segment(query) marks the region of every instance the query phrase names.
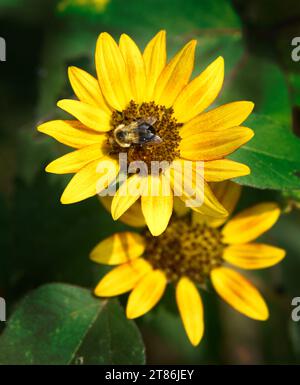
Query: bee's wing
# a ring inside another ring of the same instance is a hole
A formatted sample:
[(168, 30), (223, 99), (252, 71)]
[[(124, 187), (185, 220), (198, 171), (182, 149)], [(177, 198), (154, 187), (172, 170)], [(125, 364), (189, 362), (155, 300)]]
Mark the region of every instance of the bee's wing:
[(157, 135), (155, 135), (151, 140), (149, 143), (150, 144), (158, 144), (162, 143), (162, 139)]

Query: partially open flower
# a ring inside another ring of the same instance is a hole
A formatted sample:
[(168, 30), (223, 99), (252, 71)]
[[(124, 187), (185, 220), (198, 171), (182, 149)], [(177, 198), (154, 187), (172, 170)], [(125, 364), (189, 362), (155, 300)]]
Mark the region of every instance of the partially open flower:
[[(57, 103), (59, 107), (74, 116), (76, 120), (56, 120), (39, 125), (38, 130), (77, 150), (54, 161), (47, 166), (46, 171), (59, 174), (76, 173), (61, 196), (61, 202), (67, 204), (80, 201), (101, 192), (114, 181), (120, 169), (119, 154), (125, 154), (127, 165), (142, 160), (148, 169), (150, 175), (146, 178), (136, 173), (128, 178), (128, 185), (144, 185), (145, 179), (150, 187), (156, 184), (160, 186), (171, 181), (171, 193), (164, 196), (160, 187), (157, 196), (150, 194), (116, 194), (111, 208), (113, 219), (118, 219), (140, 196), (142, 211), (152, 235), (159, 235), (166, 229), (173, 210), (173, 192), (180, 176), (178, 174), (167, 180), (165, 170), (156, 175), (150, 173), (149, 168), (154, 162), (166, 162), (170, 165), (177, 161), (190, 161), (195, 168), (198, 161), (203, 162), (204, 180), (200, 187), (204, 196), (203, 205), (197, 209), (202, 214), (217, 217), (225, 217), (227, 213), (223, 206), (219, 203), (206, 182), (217, 182), (248, 174), (250, 170), (247, 166), (224, 158), (252, 138), (253, 130), (240, 126), (253, 109), (253, 103), (245, 101), (233, 102), (208, 111), (204, 112), (214, 101), (221, 89), (224, 75), (224, 61), (222, 57), (218, 57), (198, 76), (190, 80), (194, 65), (195, 40), (189, 41), (167, 64), (166, 55), (166, 34), (162, 30), (148, 44), (142, 54), (131, 38), (123, 33), (118, 45), (108, 33), (101, 33), (97, 42), (95, 58), (98, 79), (76, 67), (69, 67), (69, 78), (74, 91), (79, 100), (62, 100)], [(99, 166), (110, 161), (113, 171), (109, 173), (105, 184), (99, 189), (98, 181), (103, 176)], [(192, 193), (187, 188), (180, 197), (186, 201)]]
[[(268, 309), (263, 298), (256, 288), (238, 272), (232, 269), (230, 265), (245, 269), (259, 269), (269, 267), (278, 263), (285, 257), (285, 251), (277, 247), (253, 241), (273, 226), (279, 217), (281, 209), (274, 203), (261, 203), (253, 207), (242, 211), (224, 224), (225, 220), (220, 220), (204, 217), (193, 211), (186, 212), (185, 207), (177, 214), (173, 215), (168, 227), (162, 235), (153, 238), (147, 229), (142, 235), (134, 232), (118, 233), (100, 242), (91, 253), (91, 259), (100, 264), (119, 265), (105, 275), (95, 289), (95, 295), (102, 297), (116, 296), (130, 291), (126, 312), (128, 318), (137, 318), (152, 309), (160, 300), (168, 283), (176, 285), (176, 299), (180, 315), (189, 340), (193, 345), (197, 345), (203, 336), (204, 328), (203, 305), (197, 286), (204, 287), (210, 279), (217, 293), (236, 310), (249, 317), (258, 320), (266, 320), (268, 316)], [(216, 184), (214, 191), (227, 209), (232, 213), (240, 193), (240, 186), (229, 182)], [(141, 219), (140, 209), (137, 205), (134, 212), (124, 218), (128, 224), (136, 216)]]

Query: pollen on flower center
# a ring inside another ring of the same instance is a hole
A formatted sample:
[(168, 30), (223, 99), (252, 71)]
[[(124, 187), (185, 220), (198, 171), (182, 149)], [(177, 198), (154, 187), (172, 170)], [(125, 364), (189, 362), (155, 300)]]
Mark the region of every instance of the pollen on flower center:
[[(174, 118), (172, 108), (168, 108), (158, 105), (153, 102), (137, 104), (132, 100), (124, 111), (114, 111), (112, 114), (111, 125), (112, 129), (108, 134), (108, 141), (111, 147), (111, 154), (115, 155), (126, 152), (128, 163), (135, 161), (144, 161), (149, 167), (152, 161), (156, 161), (160, 162), (165, 161), (171, 162), (180, 155), (179, 148), (180, 139), (179, 130), (181, 124)], [(138, 140), (136, 133), (131, 131), (130, 127), (132, 123), (145, 120), (147, 121), (152, 119), (154, 122), (150, 128), (149, 133), (157, 136), (160, 140), (158, 143), (150, 140), (143, 142)], [(128, 136), (127, 144), (132, 140), (128, 147), (120, 145), (115, 139), (115, 130), (121, 126)]]
[(184, 218), (174, 218), (164, 233), (158, 237), (154, 237), (148, 232), (145, 234), (147, 243), (146, 250), (143, 257), (156, 269), (162, 270), (166, 275), (169, 281), (177, 281), (180, 277), (185, 276), (197, 283), (203, 284), (212, 269), (222, 264), (222, 254), (224, 246), (221, 233), (218, 229), (210, 227), (205, 224), (192, 224), (190, 218), (186, 217)]

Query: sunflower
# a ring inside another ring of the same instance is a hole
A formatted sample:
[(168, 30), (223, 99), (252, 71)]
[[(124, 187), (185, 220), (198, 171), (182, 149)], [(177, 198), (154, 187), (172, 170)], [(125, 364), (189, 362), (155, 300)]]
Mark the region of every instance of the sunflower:
[[(224, 59), (219, 57), (194, 79), (190, 80), (193, 69), (196, 40), (189, 41), (167, 64), (166, 53), (166, 31), (161, 31), (148, 43), (142, 54), (132, 39), (125, 34), (121, 35), (118, 45), (108, 33), (101, 33), (97, 42), (95, 56), (97, 79), (78, 67), (70, 67), (68, 72), (71, 85), (78, 100), (60, 100), (56, 105), (73, 116), (76, 120), (57, 120), (46, 122), (37, 129), (76, 150), (55, 160), (46, 167), (47, 172), (59, 174), (75, 173), (61, 196), (61, 203), (66, 204), (74, 203), (103, 192), (108, 185), (121, 185), (114, 182), (120, 170), (119, 154), (126, 154), (127, 166), (137, 161), (143, 161), (148, 168), (154, 162), (167, 162), (171, 165), (175, 162), (189, 161), (195, 169), (198, 161), (204, 162), (204, 180), (201, 186), (204, 203), (196, 210), (202, 214), (220, 218), (226, 216), (227, 212), (214, 196), (207, 182), (217, 182), (249, 174), (249, 168), (245, 165), (225, 158), (253, 137), (252, 129), (240, 126), (253, 110), (253, 103), (246, 101), (233, 102), (204, 112), (214, 101), (221, 89), (224, 76)], [(165, 183), (169, 183), (164, 169), (157, 175), (151, 175), (145, 178), (136, 173), (132, 174), (116, 193), (111, 208), (112, 215), (115, 221), (134, 203), (140, 198), (143, 215), (151, 233), (158, 236), (166, 229), (173, 210), (173, 197), (174, 185), (181, 175), (176, 175), (171, 178), (171, 191), (168, 195), (163, 192)], [(157, 144), (126, 143), (125, 147), (116, 138), (116, 131), (140, 122), (149, 122), (146, 132), (159, 139)], [(146, 182), (151, 190), (154, 185), (158, 186), (158, 194), (138, 194), (118, 193), (123, 188), (134, 185), (144, 186)], [(181, 196), (184, 201), (190, 199), (191, 191), (186, 189)], [(110, 172), (98, 170), (100, 165), (110, 164)], [(99, 178), (106, 175), (105, 183), (99, 187)]]
[[(108, 265), (118, 265), (103, 277), (95, 289), (95, 296), (108, 297), (119, 295), (130, 291), (126, 309), (127, 318), (133, 319), (142, 316), (153, 308), (160, 300), (168, 283), (175, 285), (177, 304), (184, 328), (191, 343), (196, 346), (201, 340), (204, 330), (204, 318), (202, 302), (198, 287), (206, 288), (209, 281), (221, 298), (239, 312), (255, 320), (266, 320), (269, 316), (267, 305), (258, 290), (242, 275), (231, 267), (232, 266), (248, 270), (265, 268), (276, 264), (284, 258), (285, 250), (270, 245), (253, 241), (273, 226), (279, 217), (280, 210), (276, 203), (267, 202), (258, 204), (239, 213), (229, 220), (224, 220), (201, 216), (195, 211), (188, 210), (181, 204), (175, 211), (166, 232), (155, 238), (146, 230), (141, 234), (134, 232), (125, 232), (117, 233), (99, 243), (92, 251), (90, 257), (95, 262)], [(214, 191), (229, 212), (233, 211), (240, 194), (240, 186), (228, 181), (214, 185)], [(125, 212), (124, 222), (131, 224), (135, 215), (140, 219), (140, 207), (136, 206), (131, 215)]]

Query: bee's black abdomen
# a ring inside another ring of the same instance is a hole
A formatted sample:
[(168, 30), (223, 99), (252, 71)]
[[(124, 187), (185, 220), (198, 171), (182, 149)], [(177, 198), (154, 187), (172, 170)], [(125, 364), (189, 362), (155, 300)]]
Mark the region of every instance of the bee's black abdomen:
[(140, 143), (144, 143), (152, 140), (155, 136), (155, 130), (153, 126), (146, 122), (142, 122), (138, 127), (139, 137), (139, 141)]
[(155, 134), (155, 130), (153, 126), (150, 124), (146, 122), (142, 122), (144, 123), (139, 124), (138, 129), (139, 127), (139, 130), (145, 131), (149, 131), (153, 133), (154, 134)]

